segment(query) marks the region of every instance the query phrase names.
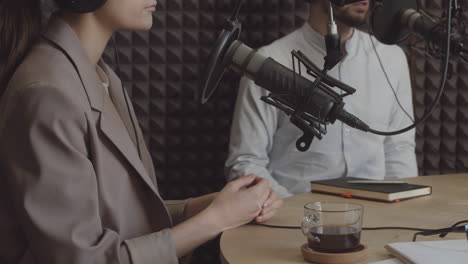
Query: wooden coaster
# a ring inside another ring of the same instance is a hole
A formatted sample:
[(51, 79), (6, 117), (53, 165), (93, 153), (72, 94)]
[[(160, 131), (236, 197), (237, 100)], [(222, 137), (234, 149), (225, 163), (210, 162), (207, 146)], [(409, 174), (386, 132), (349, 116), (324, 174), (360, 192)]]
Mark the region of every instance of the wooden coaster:
[(319, 252), (309, 248), (307, 243), (301, 246), (301, 251), (303, 256), (306, 261), (319, 264), (351, 264), (356, 263), (364, 259), (367, 255), (368, 248), (364, 245), (360, 245), (358, 249), (354, 251), (345, 253), (329, 253)]

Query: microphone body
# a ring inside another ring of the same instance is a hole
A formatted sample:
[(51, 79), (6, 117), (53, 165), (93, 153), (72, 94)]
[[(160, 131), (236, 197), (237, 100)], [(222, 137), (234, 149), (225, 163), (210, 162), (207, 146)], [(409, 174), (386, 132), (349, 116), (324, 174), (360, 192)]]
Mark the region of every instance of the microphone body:
[(356, 117), (348, 113), (344, 109), (344, 103), (341, 101), (336, 101), (336, 99), (324, 91), (312, 81), (300, 75), (296, 74), (290, 69), (282, 65), (271, 58), (267, 58), (239, 41), (235, 41), (228, 50), (223, 60), (224, 65), (229, 65), (237, 71), (244, 73), (259, 86), (273, 93), (280, 94), (291, 94), (300, 98), (307, 98), (308, 100), (304, 110), (306, 113), (311, 115), (326, 123), (334, 123), (337, 119), (353, 127), (366, 131), (370, 128)]
[[(443, 26), (440, 26), (425, 15), (417, 11), (418, 7), (416, 0), (372, 0), (371, 7), (370, 25), (372, 32), (380, 42), (391, 45), (402, 42), (407, 36), (409, 32), (413, 32), (424, 38), (428, 43), (442, 51), (446, 50), (447, 29)], [(450, 32), (451, 38), (451, 48), (455, 53), (459, 53), (463, 51), (463, 36), (455, 31)]]
[[(447, 32), (445, 27), (441, 27), (432, 21), (427, 17), (419, 12), (411, 8), (402, 10), (400, 16), (401, 25), (407, 28), (411, 31), (419, 35), (437, 47), (443, 50), (446, 50), (446, 46)], [(463, 36), (462, 36), (456, 32), (451, 32), (451, 45), (450, 47), (453, 52), (458, 53), (463, 50)]]

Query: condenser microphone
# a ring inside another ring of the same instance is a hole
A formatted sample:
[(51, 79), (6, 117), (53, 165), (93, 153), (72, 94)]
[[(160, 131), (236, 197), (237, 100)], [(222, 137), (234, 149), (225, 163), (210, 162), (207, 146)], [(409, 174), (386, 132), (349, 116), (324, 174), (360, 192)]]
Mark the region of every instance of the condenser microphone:
[[(218, 85), (226, 70), (222, 63), (222, 59), (233, 42), (239, 39), (242, 27), (242, 25), (238, 18), (238, 15), (245, 0), (238, 0), (232, 15), (226, 22), (223, 27), (222, 31), (217, 40), (208, 57), (207, 64), (204, 71), (201, 86), (202, 84), (202, 90), (201, 103), (203, 104), (207, 103), (217, 89)], [(363, 1), (364, 0), (328, 0), (336, 6), (342, 6)], [(331, 65), (333, 65), (334, 61), (331, 61)]]
[[(252, 80), (260, 87), (271, 92), (269, 96), (261, 97), (263, 101), (278, 108), (291, 117), (291, 122), (303, 131), (304, 135), (296, 142), (297, 149), (305, 152), (309, 147), (314, 137), (321, 139), (326, 132), (326, 127), (322, 126), (339, 120), (348, 125), (366, 132), (370, 130), (369, 126), (353, 115), (344, 110), (343, 97), (352, 94), (357, 90), (325, 74), (327, 70), (322, 70), (318, 67), (299, 51), (292, 51), (293, 56), (307, 67), (307, 73), (316, 78), (313, 82), (272, 59), (264, 56), (242, 43), (238, 41), (242, 26), (237, 16), (244, 0), (239, 0), (235, 10), (224, 26), (223, 29), (209, 55), (202, 79), (202, 94), (201, 101), (203, 105), (211, 98), (227, 69), (232, 68), (245, 75)], [(343, 5), (363, 1), (361, 0), (341, 1), (329, 0), (337, 5)], [(339, 94), (332, 89), (333, 86), (345, 92), (344, 94)]]
[[(411, 31), (414, 32), (422, 37), (433, 45), (444, 51), (447, 45), (447, 31), (445, 27), (440, 27), (428, 17), (417, 11), (413, 9), (406, 9), (401, 12), (400, 20), (402, 25), (407, 28)], [(450, 47), (451, 51), (457, 54), (464, 50), (463, 39), (464, 41), (464, 36), (455, 31), (450, 33), (451, 37), (451, 42)]]
[[(239, 41), (234, 41), (225, 54), (222, 64), (244, 74), (257, 85), (273, 93), (280, 94), (290, 94), (298, 98), (308, 98), (307, 105), (304, 106), (304, 112), (316, 118), (325, 123), (334, 123), (337, 119), (350, 126), (364, 131), (368, 131), (369, 127), (358, 118), (344, 110), (344, 102), (335, 98), (321, 88), (322, 84), (318, 84), (296, 73), (290, 69), (277, 62), (273, 58), (266, 57)], [(340, 88), (351, 93), (356, 90), (343, 83), (340, 83)], [(330, 77), (324, 77), (323, 82), (333, 87), (337, 80), (332, 81)]]
[[(386, 44), (397, 44), (405, 39), (409, 32), (413, 32), (419, 35), (432, 45), (442, 50), (446, 50), (447, 34), (447, 29), (440, 26), (429, 17), (417, 11), (418, 7), (416, 0), (373, 0), (371, 6), (371, 10), (370, 25), (372, 32), (378, 40)], [(463, 38), (465, 37), (454, 31), (451, 34), (451, 50), (457, 54), (463, 51)]]

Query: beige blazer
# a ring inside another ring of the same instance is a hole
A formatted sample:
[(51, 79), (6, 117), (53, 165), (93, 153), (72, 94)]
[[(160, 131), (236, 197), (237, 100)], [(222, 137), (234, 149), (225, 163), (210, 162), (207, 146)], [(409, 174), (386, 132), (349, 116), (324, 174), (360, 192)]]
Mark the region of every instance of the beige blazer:
[[(129, 114), (119, 78), (101, 60), (100, 65), (110, 78), (109, 95), (105, 90), (73, 30), (62, 20), (56, 17), (51, 20), (42, 40), (32, 50), (12, 78), (0, 103), (0, 263), (48, 264), (133, 263), (178, 263), (170, 228), (174, 223), (182, 220), (185, 201), (170, 201), (165, 204), (158, 192), (156, 178), (151, 157), (146, 147), (132, 107)], [(138, 137), (134, 136), (130, 114), (136, 122)], [(136, 143), (141, 148), (141, 159), (138, 154)]]

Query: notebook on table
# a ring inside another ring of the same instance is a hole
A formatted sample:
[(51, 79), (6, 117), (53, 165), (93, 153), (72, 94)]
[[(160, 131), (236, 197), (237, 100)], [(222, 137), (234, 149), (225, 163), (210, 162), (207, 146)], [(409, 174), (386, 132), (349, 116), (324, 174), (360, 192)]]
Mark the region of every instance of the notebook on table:
[(396, 257), (401, 261), (406, 264), (464, 264), (468, 263), (468, 241), (466, 240), (453, 240), (435, 241), (413, 242), (392, 243), (387, 245), (385, 247), (390, 254)]
[(350, 183), (350, 181), (369, 180), (367, 179), (348, 177), (340, 178), (328, 180), (311, 181), (311, 191), (319, 193), (337, 195), (352, 198), (356, 198), (373, 200), (385, 202), (397, 202), (402, 200), (422, 196), (429, 195), (433, 192), (431, 186), (412, 184), (407, 183), (399, 184), (364, 184)]

